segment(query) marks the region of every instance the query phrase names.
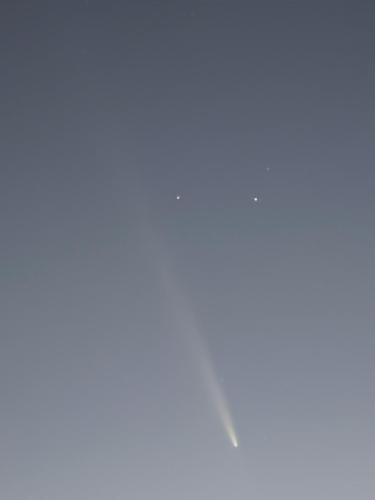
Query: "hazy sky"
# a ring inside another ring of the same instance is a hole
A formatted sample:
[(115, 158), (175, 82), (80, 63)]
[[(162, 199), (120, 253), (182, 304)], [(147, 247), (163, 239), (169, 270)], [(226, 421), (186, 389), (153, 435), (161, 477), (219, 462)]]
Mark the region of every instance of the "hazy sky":
[[(373, 500), (375, 496), (375, 329), (375, 145), (375, 7), (373, 2), (195, 0), (191, 1), (5, 0), (0, 11), (0, 229), (0, 500), (249, 500)], [(240, 442), (238, 449), (232, 447), (218, 414), (226, 406)]]

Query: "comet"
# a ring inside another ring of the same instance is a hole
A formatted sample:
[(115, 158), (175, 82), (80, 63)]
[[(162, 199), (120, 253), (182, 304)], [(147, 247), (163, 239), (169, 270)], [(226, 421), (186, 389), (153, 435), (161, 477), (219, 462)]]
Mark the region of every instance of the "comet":
[(222, 386), (217, 375), (213, 362), (203, 336), (198, 328), (192, 311), (185, 299), (181, 291), (173, 280), (173, 276), (167, 266), (161, 266), (159, 270), (169, 307), (173, 313), (175, 320), (176, 329), (182, 334), (183, 339), (191, 354), (192, 359), (199, 373), (209, 400), (217, 416), (223, 430), (229, 441), (234, 448), (239, 448), (239, 442), (230, 408)]
[[(176, 275), (172, 270), (170, 261), (162, 243), (155, 233), (144, 210), (148, 203), (139, 204), (139, 200), (133, 206), (139, 209), (141, 233), (145, 239), (145, 246), (148, 248), (157, 273), (168, 310), (174, 320), (175, 329), (180, 335), (190, 353), (192, 361), (197, 369), (209, 400), (218, 418), (220, 424), (230, 444), (235, 448), (239, 448), (239, 442), (232, 414), (222, 386), (216, 372), (215, 367), (196, 319), (192, 308), (186, 299), (181, 287), (177, 285)], [(176, 199), (181, 200), (181, 195), (177, 194)]]
[(204, 382), (210, 399), (219, 418), (222, 427), (230, 442), (234, 448), (238, 448), (239, 445), (234, 423), (229, 406), (228, 402), (225, 396), (224, 391), (220, 383), (214, 368), (214, 366), (207, 352), (201, 360), (201, 369), (202, 377)]

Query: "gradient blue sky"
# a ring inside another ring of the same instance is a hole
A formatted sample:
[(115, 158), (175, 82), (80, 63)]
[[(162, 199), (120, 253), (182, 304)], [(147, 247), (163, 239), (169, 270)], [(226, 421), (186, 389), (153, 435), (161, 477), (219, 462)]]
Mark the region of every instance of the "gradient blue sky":
[[(372, 2), (230, 2), (226, 0), (162, 1), (38, 1), (3, 1), (0, 18), (1, 129), (0, 228), (1, 242), (0, 325), (0, 496), (2, 500), (202, 499), (373, 500), (375, 494), (374, 309), (375, 118), (374, 109), (375, 9)], [(190, 341), (194, 336), (205, 344), (219, 384), (228, 403), (240, 441), (238, 450), (230, 445), (208, 393)]]

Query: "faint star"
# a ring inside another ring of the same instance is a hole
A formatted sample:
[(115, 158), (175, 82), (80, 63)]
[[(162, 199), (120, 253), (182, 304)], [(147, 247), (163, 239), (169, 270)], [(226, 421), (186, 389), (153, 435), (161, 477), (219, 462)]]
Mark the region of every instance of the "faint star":
[(176, 196), (176, 200), (181, 200), (181, 195), (179, 194), (177, 195)]
[(255, 203), (258, 203), (259, 199), (257, 196), (253, 196), (255, 197), (252, 197), (252, 201)]

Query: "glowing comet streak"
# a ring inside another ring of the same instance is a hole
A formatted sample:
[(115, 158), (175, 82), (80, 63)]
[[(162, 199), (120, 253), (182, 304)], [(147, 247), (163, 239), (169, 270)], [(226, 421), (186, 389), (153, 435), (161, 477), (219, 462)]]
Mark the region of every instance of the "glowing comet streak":
[[(141, 217), (144, 234), (148, 248), (153, 248), (152, 256), (152, 260), (157, 262), (157, 270), (168, 304), (168, 310), (172, 312), (177, 330), (181, 332), (182, 336), (190, 351), (193, 359), (198, 365), (198, 369), (200, 373), (209, 397), (218, 416), (224, 431), (233, 447), (238, 448), (239, 444), (238, 439), (228, 403), (225, 397), (223, 389), (220, 384), (203, 338), (195, 323), (194, 316), (180, 289), (176, 284), (173, 273), (167, 263), (166, 253), (162, 250), (163, 246), (156, 236), (148, 223), (148, 217)], [(181, 194), (176, 196), (177, 201), (181, 199)], [(145, 213), (140, 209), (140, 213)]]
[(238, 440), (229, 407), (222, 388), (215, 373), (213, 365), (207, 353), (204, 357), (202, 356), (200, 361), (202, 376), (213, 404), (216, 410), (223, 428), (234, 448), (238, 448)]
[(198, 368), (205, 386), (206, 390), (225, 433), (234, 448), (238, 448), (239, 444), (232, 416), (223, 389), (220, 384), (211, 359), (202, 336), (195, 324), (192, 312), (186, 303), (182, 294), (173, 281), (171, 272), (164, 266), (160, 267), (162, 282), (168, 298), (168, 301), (173, 311), (177, 328), (183, 333), (184, 340), (188, 345), (194, 359), (198, 364)]

